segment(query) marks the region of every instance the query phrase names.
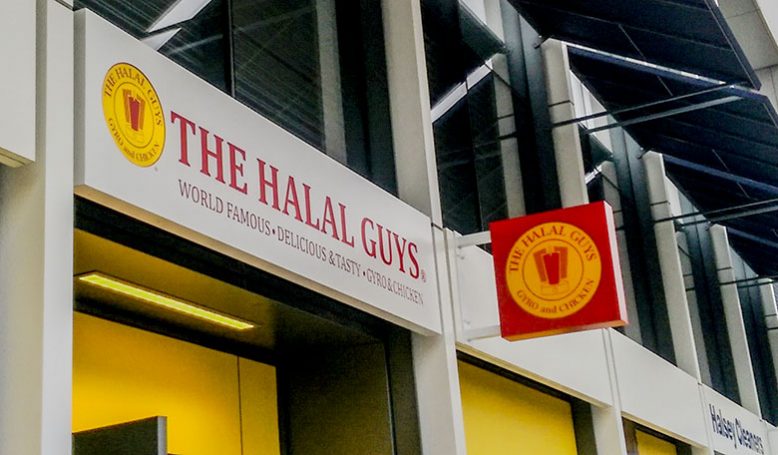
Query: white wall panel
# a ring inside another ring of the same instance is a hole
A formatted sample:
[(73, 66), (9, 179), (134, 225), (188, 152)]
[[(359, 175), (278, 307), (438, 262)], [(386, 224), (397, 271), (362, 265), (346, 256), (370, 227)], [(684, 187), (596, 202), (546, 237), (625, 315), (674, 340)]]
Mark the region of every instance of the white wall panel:
[(0, 59), (2, 59), (2, 71), (0, 71), (0, 98), (2, 105), (0, 112), (0, 163), (12, 166), (18, 166), (35, 160), (36, 88), (36, 0), (3, 0), (0, 10)]
[(504, 367), (585, 399), (607, 405), (613, 404), (602, 332), (597, 330), (515, 342), (504, 341), (498, 334), (492, 338), (471, 341), (466, 339), (467, 330), (499, 325), (496, 291), (494, 279), (492, 256), (479, 248), (467, 247), (456, 252), (456, 270), (458, 294), (454, 296), (455, 304), (461, 304), (461, 317), (465, 332), (459, 336), (460, 347), (481, 357), (485, 356)]
[[(73, 33), (72, 12), (54, 1), (39, 1), (48, 28), (40, 28), (40, 45), (36, 56), (48, 72), (39, 74), (41, 83), (37, 107), (40, 121), (37, 136), (39, 160), (21, 169), (0, 168), (0, 312), (0, 455), (69, 455), (71, 447), (71, 388), (73, 222)], [(35, 5), (36, 1), (24, 0), (25, 4)]]
[(622, 409), (625, 415), (632, 420), (690, 443), (707, 446), (707, 437), (697, 380), (645, 348), (617, 332), (613, 331), (611, 336), (614, 353), (614, 359)]
[(773, 0), (754, 0), (757, 7), (760, 11), (762, 17), (767, 26), (773, 40), (778, 42), (778, 3)]

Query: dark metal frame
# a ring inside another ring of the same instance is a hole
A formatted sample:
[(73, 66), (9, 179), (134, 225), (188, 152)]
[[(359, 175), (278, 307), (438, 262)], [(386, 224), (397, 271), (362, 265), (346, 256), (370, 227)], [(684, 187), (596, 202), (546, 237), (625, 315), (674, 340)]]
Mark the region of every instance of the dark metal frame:
[(683, 228), (687, 241), (694, 283), (694, 289), (702, 332), (710, 335), (705, 338), (705, 355), (708, 361), (711, 382), (710, 386), (727, 397), (734, 401), (739, 402), (739, 394), (728, 331), (725, 319), (720, 316), (724, 314), (724, 304), (722, 298), (711, 238), (707, 226), (695, 224)]
[[(734, 56), (738, 61), (745, 77), (740, 83), (745, 83), (757, 89), (761, 88), (761, 83), (755, 71), (750, 64), (744, 52), (732, 32), (715, 0), (704, 0), (707, 9), (711, 14), (718, 29), (727, 41)], [(566, 36), (554, 33), (550, 30), (544, 30), (532, 15), (527, 15), (534, 28), (544, 34), (545, 38), (553, 38), (579, 45), (591, 47), (590, 43), (570, 40)], [(569, 13), (563, 8), (550, 6), (541, 0), (512, 0), (512, 4), (523, 12), (522, 3), (530, 3), (561, 13)], [(623, 22), (610, 18), (598, 17), (597, 19), (607, 24), (618, 27), (626, 34)], [(710, 45), (695, 39), (683, 36), (676, 36), (677, 40), (697, 44)], [(637, 59), (641, 54), (640, 49), (635, 48), (638, 52)], [(644, 30), (656, 33), (656, 30), (646, 29)], [(635, 23), (630, 26), (635, 27)]]
[[(775, 392), (776, 377), (763, 307), (761, 292), (755, 285), (748, 286), (738, 286), (738, 293), (743, 319), (746, 338), (748, 344), (759, 402), (762, 413), (762, 418), (774, 424), (778, 421), (778, 396)], [(752, 270), (748, 270), (744, 261), (740, 258), (735, 265), (735, 276), (740, 279), (747, 279), (756, 280), (760, 279)]]
[(715, 93), (730, 88), (734, 88), (734, 85), (728, 85), (724, 84), (699, 91), (662, 100), (647, 103), (639, 105), (611, 111), (605, 111), (555, 123), (551, 126), (558, 127), (574, 124), (609, 116), (615, 116), (654, 107), (673, 102), (691, 98), (705, 94)]
[[(514, 105), (516, 110), (516, 137), (519, 142), (519, 154), (524, 192), (525, 206), (528, 213), (536, 213), (561, 207), (561, 196), (558, 181), (554, 143), (551, 135), (552, 125), (548, 104), (545, 69), (541, 47), (542, 39), (526, 20), (517, 14), (514, 16), (504, 15), (503, 22), (507, 45), (510, 50), (508, 60), (511, 83), (515, 93)], [(503, 11), (512, 11), (513, 7), (503, 0)]]
[[(760, 201), (704, 212), (692, 212), (658, 219), (653, 222), (658, 223), (670, 221), (675, 221), (678, 228), (700, 224), (713, 224), (736, 219), (778, 211), (778, 198), (774, 198), (768, 200)], [(685, 222), (678, 222), (680, 219), (703, 217), (693, 221)]]
[[(634, 118), (620, 121), (610, 122), (606, 125), (585, 130), (581, 133), (588, 135), (598, 132), (642, 123), (713, 107), (742, 100), (742, 96), (734, 95), (729, 95), (718, 98), (681, 107), (672, 108), (659, 112), (644, 115)], [(621, 109), (610, 112), (606, 111), (555, 123), (550, 126), (554, 128), (575, 124), (608, 116), (614, 116), (643, 110), (707, 94), (715, 93), (736, 87), (732, 85), (720, 85), (692, 93)]]
[(642, 158), (643, 150), (621, 129), (612, 130), (613, 156), (621, 197), (621, 202), (630, 267), (632, 271), (637, 310), (640, 320), (640, 332), (643, 345), (670, 362), (675, 363), (675, 353), (670, 328), (670, 324), (660, 265), (653, 220), (649, 209), (651, 206)]

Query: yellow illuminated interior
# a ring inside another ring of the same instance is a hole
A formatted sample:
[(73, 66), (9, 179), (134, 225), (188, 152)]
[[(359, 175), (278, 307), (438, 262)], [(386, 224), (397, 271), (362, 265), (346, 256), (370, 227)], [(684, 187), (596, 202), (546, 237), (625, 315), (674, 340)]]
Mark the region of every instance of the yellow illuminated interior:
[(568, 402), (545, 394), (464, 362), (459, 362), (460, 382), (465, 430), (467, 454), (474, 455), (525, 454), (564, 455), (577, 455), (571, 406)]
[(641, 431), (636, 431), (636, 436), (638, 448), (638, 455), (677, 455), (677, 449), (675, 444)]
[(168, 453), (192, 455), (239, 455), (243, 454), (280, 455), (275, 367), (189, 343), (75, 312), (74, 316), (73, 383), (73, 432), (157, 416), (167, 416)]
[(107, 275), (96, 272), (92, 272), (77, 277), (80, 281), (147, 303), (157, 305), (193, 317), (236, 330), (246, 330), (254, 327), (253, 324), (200, 307), (176, 298), (171, 297)]

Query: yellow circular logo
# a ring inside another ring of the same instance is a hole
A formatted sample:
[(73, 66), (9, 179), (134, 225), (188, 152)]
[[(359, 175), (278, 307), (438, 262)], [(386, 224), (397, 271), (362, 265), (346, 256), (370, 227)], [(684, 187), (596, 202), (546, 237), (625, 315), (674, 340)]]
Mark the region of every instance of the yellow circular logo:
[(539, 225), (523, 234), (511, 248), (506, 265), (506, 282), (512, 298), (522, 309), (539, 318), (556, 319), (569, 316), (579, 311), (589, 303), (600, 283), (602, 266), (600, 254), (595, 243), (586, 232), (571, 224), (559, 222), (550, 222)]
[(119, 149), (130, 162), (140, 167), (149, 167), (157, 162), (163, 151), (166, 135), (163, 109), (155, 89), (145, 75), (136, 67), (127, 63), (118, 63), (110, 68), (105, 77), (102, 88), (102, 100), (104, 116), (111, 135)]

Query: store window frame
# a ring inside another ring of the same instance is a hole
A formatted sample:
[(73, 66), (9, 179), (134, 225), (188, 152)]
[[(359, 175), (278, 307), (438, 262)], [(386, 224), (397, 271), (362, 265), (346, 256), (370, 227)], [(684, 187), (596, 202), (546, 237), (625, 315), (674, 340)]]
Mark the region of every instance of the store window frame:
[(468, 353), (457, 350), (457, 360), (527, 387), (541, 393), (563, 401), (570, 405), (573, 419), (572, 424), (574, 429), (577, 452), (582, 455), (597, 455), (597, 448), (593, 418), (590, 403), (574, 397), (539, 382), (505, 369)]
[[(388, 427), (391, 433), (393, 453), (421, 453), (421, 438), (413, 363), (412, 336), (409, 331), (281, 278), (218, 252), (199, 245), (123, 214), (76, 196), (75, 201), (75, 228), (224, 282), (264, 296), (310, 314), (376, 338), (383, 347), (386, 375), (386, 390), (389, 412)], [(230, 341), (134, 314), (126, 314), (102, 310), (91, 302), (75, 299), (73, 310), (125, 325), (273, 366), (277, 371), (279, 430), (282, 455), (289, 452), (289, 413), (283, 390), (285, 366), (276, 353), (260, 350), (252, 346)]]
[(681, 442), (666, 435), (650, 428), (626, 419), (622, 419), (622, 421), (625, 437), (628, 455), (640, 455), (638, 451), (637, 436), (638, 431), (674, 445), (676, 449), (677, 455), (692, 455), (693, 451), (691, 445)]

